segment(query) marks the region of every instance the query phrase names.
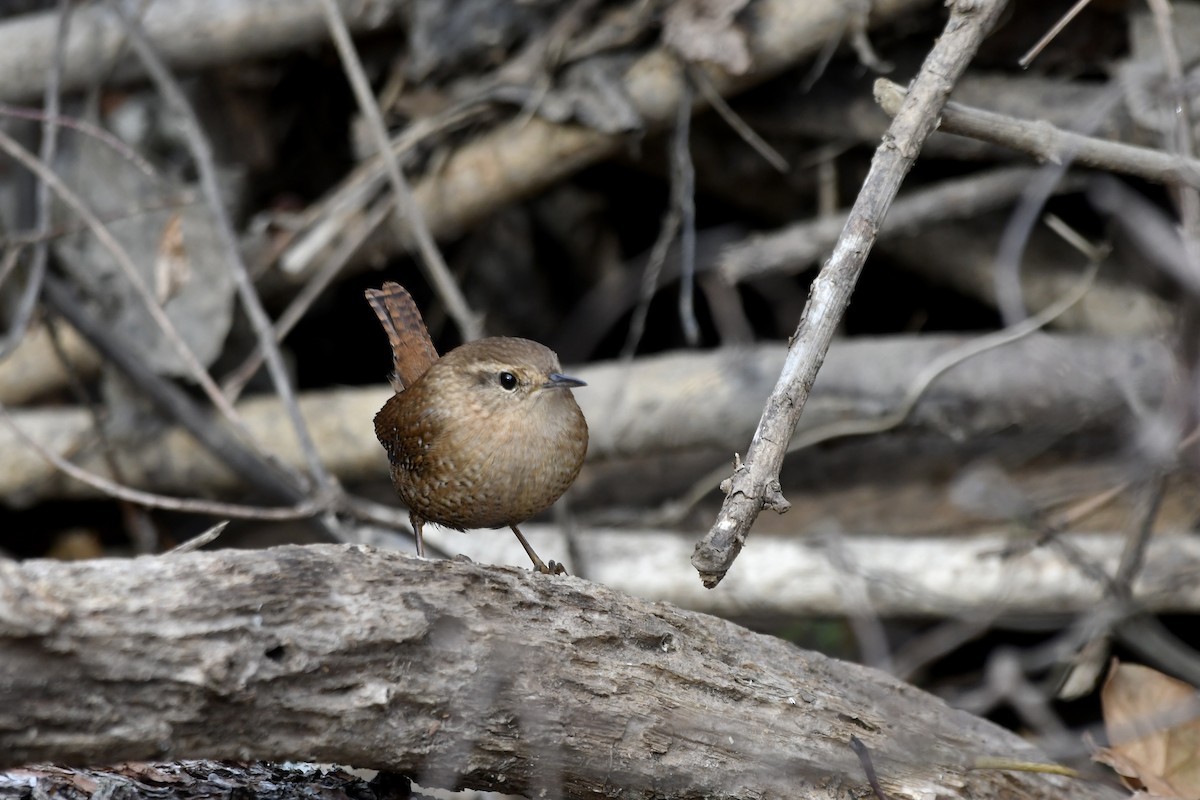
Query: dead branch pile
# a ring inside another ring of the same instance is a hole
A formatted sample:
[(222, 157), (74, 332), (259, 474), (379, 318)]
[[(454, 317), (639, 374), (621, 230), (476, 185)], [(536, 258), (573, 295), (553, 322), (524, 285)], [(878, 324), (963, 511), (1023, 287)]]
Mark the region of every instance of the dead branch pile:
[[(1114, 651), (1200, 684), (1196, 362), (1200, 355), (1200, 111), (1200, 1), (1008, 3), (1003, 0), (571, 0), (301, 0), (0, 2), (0, 761), (57, 760), (84, 767), (126, 758), (321, 759), (403, 772), (425, 785), (563, 795), (776, 796), (854, 791), (915, 792), (1100, 796), (1108, 790), (1050, 778), (966, 777), (971, 764), (897, 746), (906, 738), (979, 744), (970, 754), (1088, 763), (1078, 726), (1099, 718), (1094, 691)], [(542, 340), (589, 385), (576, 393), (592, 432), (585, 470), (552, 518), (528, 526), (537, 550), (565, 561), (574, 578), (540, 580), (491, 565), (524, 563), (509, 535), (429, 531), (433, 548), (480, 564), (414, 562), (384, 551), (412, 547), (371, 422), (387, 395), (388, 347), (362, 292), (391, 279), (411, 289), (441, 351), (486, 334)], [(1036, 736), (1041, 753), (882, 674), (831, 663), (692, 611), (720, 615), (876, 666)], [(227, 519), (220, 545), (297, 548), (69, 565), (47, 560), (159, 554)], [(141, 777), (68, 777), (57, 767), (33, 774), (33, 786), (98, 786)], [(660, 664), (655, 624), (668, 657), (687, 638), (688, 663)]]

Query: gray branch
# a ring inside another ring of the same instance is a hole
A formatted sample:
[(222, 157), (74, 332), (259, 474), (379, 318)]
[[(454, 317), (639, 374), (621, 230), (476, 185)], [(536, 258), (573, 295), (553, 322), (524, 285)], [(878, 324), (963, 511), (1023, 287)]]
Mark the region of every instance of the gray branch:
[[(931, 385), (902, 427), (964, 441), (1001, 432), (1043, 438), (1071, 431), (1110, 430), (1131, 420), (1130, 407), (1156, 408), (1169, 394), (1174, 367), (1169, 351), (1151, 339), (1120, 340), (1095, 337), (1037, 336), (965, 360)], [(753, 433), (761, 408), (785, 360), (785, 347), (773, 344), (702, 352), (685, 352), (571, 368), (590, 385), (577, 394), (592, 431), (588, 457), (593, 461), (702, 448), (735, 449)], [(921, 335), (834, 343), (814, 388), (798, 431), (809, 432), (838, 421), (880, 418), (893, 412), (923, 369), (933, 360), (971, 340), (963, 336)], [(386, 477), (386, 461), (369, 422), (392, 390), (382, 386), (308, 393), (300, 398), (326, 466), (345, 483)], [(244, 488), (235, 474), (200, 450), (186, 433), (175, 428), (124, 450), (118, 455), (127, 483), (158, 492), (225, 493)], [(95, 491), (61, 474), (0, 427), (0, 503), (19, 505), (52, 498), (95, 495)], [(47, 447), (101, 473), (105, 465), (92, 448), (91, 423), (85, 410), (67, 407), (22, 410), (15, 416), (21, 428)], [(276, 399), (249, 399), (238, 406), (256, 440), (274, 442), (282, 462), (299, 467), (302, 463)], [(0, 364), (0, 383), (26, 374)]]
[(808, 301), (790, 345), (788, 355), (742, 463), (738, 463), (724, 488), (727, 496), (708, 534), (698, 542), (691, 562), (708, 588), (716, 586), (732, 566), (760, 512), (766, 507), (783, 514), (789, 506), (780, 489), (779, 474), (791, 438), (882, 222), (907, 172), (915, 162), (926, 139), (933, 131), (946, 97), (1006, 5), (1004, 0), (958, 0), (949, 3), (950, 17), (942, 36), (930, 51), (905, 100), (877, 151), (833, 253), (812, 284)]
[[(141, 22), (150, 41), (167, 62), (177, 68), (195, 68), (247, 60), (326, 40), (328, 35), (320, 4), (314, 0), (289, 0), (266, 2), (259, 0), (159, 0), (139, 5)], [(143, 74), (141, 66), (127, 56), (126, 27), (110, 9), (100, 5), (89, 5), (74, 11), (64, 54), (62, 81), (64, 91), (84, 88), (114, 67), (115, 77), (127, 79)], [(0, 24), (0, 100), (19, 101), (28, 99), (42, 92), (55, 54), (58, 14), (54, 11), (16, 17)], [(366, 32), (398, 24), (403, 0), (375, 0), (348, 2), (340, 2), (352, 30)]]

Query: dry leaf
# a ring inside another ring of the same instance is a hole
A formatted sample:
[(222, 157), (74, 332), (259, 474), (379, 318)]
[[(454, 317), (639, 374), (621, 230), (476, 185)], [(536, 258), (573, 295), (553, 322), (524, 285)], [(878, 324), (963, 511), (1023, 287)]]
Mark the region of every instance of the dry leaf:
[(184, 244), (181, 213), (176, 212), (171, 215), (165, 224), (160, 238), (154, 266), (154, 275), (155, 297), (160, 306), (164, 305), (180, 291), (190, 278), (190, 266)]
[(1145, 666), (1120, 663), (1114, 658), (1109, 675), (1101, 692), (1101, 700), (1107, 736), (1112, 746), (1099, 749), (1094, 758), (1113, 767), (1131, 789), (1147, 791), (1157, 796), (1200, 800), (1200, 697), (1194, 687)]
[[(90, 137), (70, 137), (63, 139), (61, 176), (98, 216), (115, 220), (109, 231), (130, 258), (136, 278), (131, 278), (107, 249), (87, 230), (74, 230), (54, 239), (52, 245), (63, 269), (81, 295), (88, 296), (115, 336), (123, 341), (147, 369), (164, 376), (191, 375), (191, 367), (145, 305), (134, 281), (143, 282), (183, 339), (201, 365), (210, 366), (223, 351), (234, 315), (236, 287), (221, 245), (214, 216), (204, 203), (190, 203), (163, 209), (163, 197), (183, 198), (195, 192), (194, 187), (164, 173), (153, 179), (124, 153)], [(56, 222), (75, 228), (75, 214), (60, 203), (56, 205)]]

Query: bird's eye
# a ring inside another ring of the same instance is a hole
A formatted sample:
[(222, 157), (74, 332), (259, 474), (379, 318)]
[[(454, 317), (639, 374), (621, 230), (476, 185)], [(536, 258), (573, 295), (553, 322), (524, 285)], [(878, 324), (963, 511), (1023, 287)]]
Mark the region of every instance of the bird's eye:
[(510, 372), (503, 371), (498, 374), (499, 382), (502, 388), (507, 391), (513, 391), (516, 387), (518, 382), (516, 376)]

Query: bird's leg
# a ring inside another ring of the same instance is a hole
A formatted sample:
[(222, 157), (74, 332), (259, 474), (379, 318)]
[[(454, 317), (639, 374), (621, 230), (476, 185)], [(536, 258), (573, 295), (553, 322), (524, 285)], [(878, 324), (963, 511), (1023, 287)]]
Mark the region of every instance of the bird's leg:
[(564, 565), (551, 561), (549, 566), (541, 560), (515, 524), (509, 526), (514, 533), (530, 558), (536, 571), (543, 574), (568, 574)]
[(414, 513), (410, 513), (410, 522), (414, 530), (416, 546), (416, 552), (419, 558), (425, 558), (423, 536), (423, 530), (424, 520), (419, 517)]

